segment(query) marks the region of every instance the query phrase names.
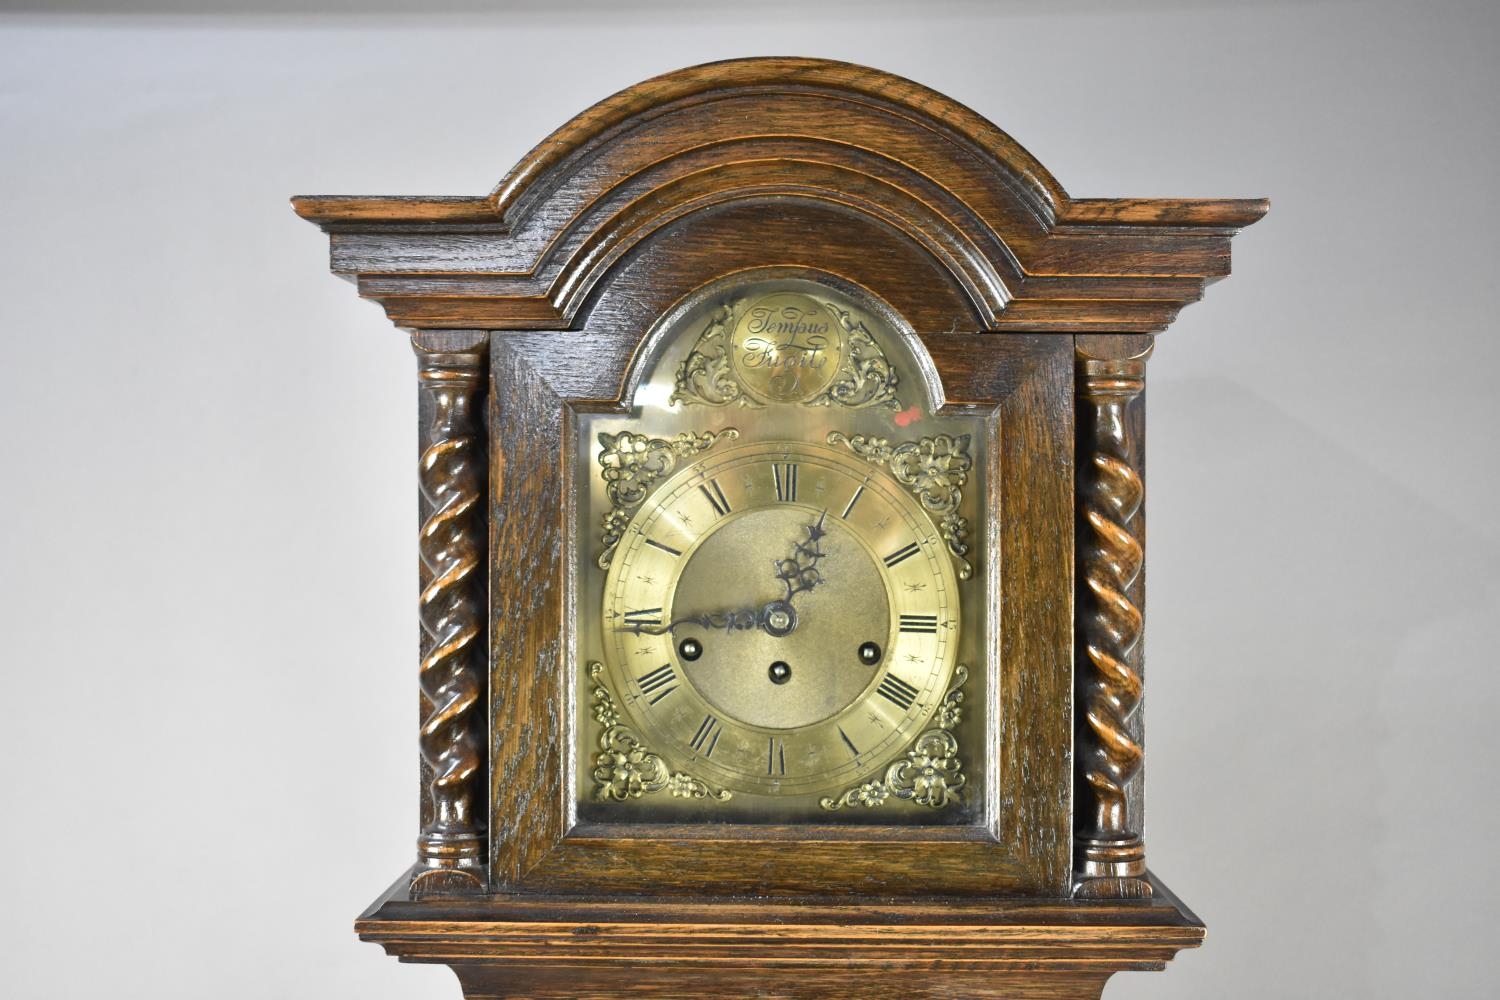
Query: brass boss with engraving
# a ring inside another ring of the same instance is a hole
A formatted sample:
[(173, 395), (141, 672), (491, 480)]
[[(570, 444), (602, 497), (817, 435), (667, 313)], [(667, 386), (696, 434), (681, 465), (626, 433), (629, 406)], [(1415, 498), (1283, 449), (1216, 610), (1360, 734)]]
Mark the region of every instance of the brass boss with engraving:
[(739, 316), (732, 334), (731, 364), (743, 387), (761, 402), (782, 403), (806, 402), (828, 390), (843, 364), (845, 347), (842, 325), (826, 305), (807, 295), (791, 291), (767, 295), (751, 302)]

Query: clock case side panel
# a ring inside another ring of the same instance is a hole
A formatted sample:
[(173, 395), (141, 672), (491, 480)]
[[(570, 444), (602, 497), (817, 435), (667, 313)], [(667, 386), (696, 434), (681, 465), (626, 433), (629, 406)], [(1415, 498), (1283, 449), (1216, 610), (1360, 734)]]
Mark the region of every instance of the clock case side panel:
[[(740, 203), (694, 214), (654, 234), (620, 263), (595, 294), (573, 330), (492, 332), (491, 885), (544, 892), (812, 893), (1066, 895), (1071, 860), (1072, 568), (1072, 349), (1069, 337), (986, 333), (960, 284), (934, 259), (902, 234), (856, 214), (822, 205), (780, 200)], [(914, 327), (952, 405), (990, 406), (1005, 432), (992, 438), (999, 474), (989, 478), (1000, 564), (999, 675), (990, 679), (993, 744), (988, 751), (1000, 785), (982, 825), (962, 830), (772, 827), (744, 831), (700, 826), (577, 825), (572, 817), (572, 710), (581, 680), (574, 669), (570, 534), (575, 502), (559, 470), (571, 469), (580, 443), (569, 439), (573, 408), (621, 407), (640, 340), (660, 316), (693, 290), (733, 274), (836, 279), (868, 290)]]

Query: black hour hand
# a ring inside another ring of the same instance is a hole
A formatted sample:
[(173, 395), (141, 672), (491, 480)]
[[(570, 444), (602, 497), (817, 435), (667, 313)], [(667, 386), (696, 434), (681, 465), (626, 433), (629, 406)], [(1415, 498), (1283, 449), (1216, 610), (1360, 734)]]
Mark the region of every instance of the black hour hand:
[(811, 590), (826, 581), (817, 567), (824, 554), (822, 543), (827, 534), (824, 526), (826, 510), (816, 522), (802, 526), (807, 537), (794, 542), (791, 558), (776, 561), (776, 576), (786, 588), (785, 601), (790, 604), (795, 595)]

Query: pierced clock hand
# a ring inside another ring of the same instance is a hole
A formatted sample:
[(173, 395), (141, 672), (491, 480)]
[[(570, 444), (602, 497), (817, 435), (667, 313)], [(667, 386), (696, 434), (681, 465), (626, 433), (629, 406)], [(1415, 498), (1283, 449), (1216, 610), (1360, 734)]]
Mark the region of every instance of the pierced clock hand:
[(821, 543), (827, 533), (824, 527), (827, 511), (817, 521), (803, 526), (807, 538), (794, 542), (792, 558), (775, 561), (776, 577), (785, 586), (786, 596), (756, 608), (709, 612), (678, 618), (666, 623), (654, 624), (636, 621), (615, 627), (615, 631), (625, 631), (637, 635), (657, 635), (672, 634), (684, 627), (715, 630), (722, 629), (728, 632), (762, 630), (774, 637), (788, 636), (796, 627), (798, 617), (791, 601), (797, 594), (809, 591), (824, 582), (824, 578), (817, 568), (817, 563), (825, 556)]
[(615, 631), (626, 631), (640, 635), (664, 635), (690, 625), (706, 629), (723, 629), (727, 631), (748, 631), (762, 627), (772, 605), (760, 608), (703, 613), (677, 619), (661, 625), (630, 624), (616, 627)]
[(825, 581), (816, 564), (825, 556), (821, 542), (827, 533), (824, 527), (827, 513), (826, 509), (817, 521), (803, 526), (807, 534), (806, 539), (794, 542), (792, 557), (775, 562), (776, 576), (785, 586), (786, 592), (783, 602), (790, 607), (796, 594), (810, 591)]

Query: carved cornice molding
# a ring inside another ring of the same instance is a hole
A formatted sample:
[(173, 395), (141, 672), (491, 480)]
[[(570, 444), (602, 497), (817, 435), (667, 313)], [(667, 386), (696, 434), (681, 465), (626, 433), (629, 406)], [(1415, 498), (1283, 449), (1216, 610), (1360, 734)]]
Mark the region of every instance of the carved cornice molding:
[(1033, 332), (1158, 331), (1228, 268), (1228, 237), (1265, 213), (1263, 200), (1070, 199), (1050, 173), (1007, 134), (959, 103), (899, 77), (848, 64), (809, 59), (749, 59), (696, 67), (636, 84), (579, 115), (527, 155), (488, 196), (467, 198), (302, 197), (293, 200), (298, 213), (331, 233), (333, 269), (357, 279), (362, 295), (380, 301), (394, 320), (407, 327), (569, 328), (590, 294), (624, 256), (676, 221), (738, 202), (799, 201), (819, 210), (864, 215), (909, 236), (949, 273), (973, 307), (973, 328)]

